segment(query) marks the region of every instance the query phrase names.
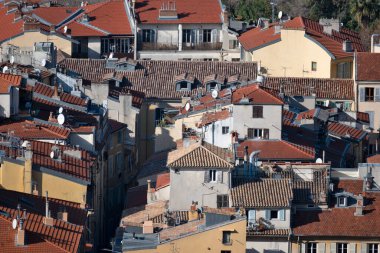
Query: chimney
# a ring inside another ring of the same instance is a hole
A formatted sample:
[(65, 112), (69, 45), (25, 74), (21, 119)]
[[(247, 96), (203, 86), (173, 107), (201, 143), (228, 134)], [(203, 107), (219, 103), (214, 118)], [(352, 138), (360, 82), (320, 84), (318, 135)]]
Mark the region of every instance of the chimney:
[(226, 27), (229, 27), (229, 14), (227, 10), (224, 10), (223, 13), (223, 21), (225, 22), (223, 22)]
[(359, 196), (355, 199), (357, 199), (356, 210), (354, 214), (356, 216), (363, 216), (363, 209), (364, 203), (363, 203), (364, 201), (363, 197), (360, 193)]
[(19, 204), (17, 207), (18, 211), (17, 218), (18, 224), (17, 235), (16, 242), (16, 246), (25, 246), (26, 242), (25, 241), (25, 235), (24, 222), (26, 219), (26, 210), (24, 209), (23, 217), (20, 217), (20, 210), (21, 208)]
[(34, 184), (34, 188), (32, 192), (32, 194), (38, 196), (39, 194), (39, 193), (37, 189), (37, 184)]
[(33, 152), (32, 152), (30, 144), (25, 148), (24, 155), (25, 160), (24, 165), (24, 192), (30, 194), (32, 193), (32, 162)]
[(151, 221), (144, 221), (143, 228), (143, 234), (153, 234), (153, 221), (149, 220)]
[(155, 201), (155, 197), (154, 190), (151, 186), (151, 180), (147, 180), (147, 203), (149, 204), (154, 202)]
[(374, 177), (372, 175), (372, 167), (370, 167), (369, 170), (364, 178), (365, 180), (365, 186), (366, 190), (371, 190), (373, 187), (374, 181)]
[(58, 84), (56, 83), (55, 82), (54, 89), (53, 99), (60, 100), (59, 94), (58, 91)]
[(339, 33), (340, 27), (340, 23), (339, 19), (320, 19), (319, 22), (319, 24), (323, 26), (323, 32), (327, 34), (332, 35), (332, 30), (338, 31)]
[(57, 217), (59, 219), (63, 221), (68, 222), (68, 211), (67, 213), (66, 208), (64, 208), (63, 211), (58, 212)]
[(352, 42), (349, 40), (344, 40), (343, 43), (343, 51), (346, 52), (351, 52), (353, 51)]
[(54, 225), (53, 220), (53, 218), (51, 218), (49, 207), (48, 195), (48, 191), (46, 191), (46, 201), (45, 212), (45, 216), (43, 222), (44, 224), (48, 226), (52, 226)]

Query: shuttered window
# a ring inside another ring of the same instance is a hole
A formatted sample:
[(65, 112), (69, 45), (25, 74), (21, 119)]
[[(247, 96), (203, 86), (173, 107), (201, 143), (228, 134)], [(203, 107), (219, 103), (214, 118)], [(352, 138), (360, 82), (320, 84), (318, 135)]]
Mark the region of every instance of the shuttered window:
[(227, 207), (229, 206), (228, 201), (228, 195), (226, 194), (222, 194), (224, 195), (217, 195), (217, 208)]
[(210, 29), (204, 29), (203, 32), (203, 42), (207, 42), (208, 43), (212, 42), (212, 30)]
[(252, 109), (253, 109), (252, 112), (252, 117), (255, 118), (263, 118), (263, 106), (253, 106)]
[(346, 243), (337, 243), (337, 252), (335, 253), (348, 253), (348, 244)]
[(317, 253), (317, 244), (315, 243), (307, 243), (306, 248), (306, 253)]

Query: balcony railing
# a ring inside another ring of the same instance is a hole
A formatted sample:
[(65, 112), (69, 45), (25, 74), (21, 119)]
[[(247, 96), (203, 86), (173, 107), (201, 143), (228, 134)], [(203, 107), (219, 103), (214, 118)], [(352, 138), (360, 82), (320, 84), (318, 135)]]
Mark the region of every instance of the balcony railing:
[(158, 43), (150, 43), (144, 42), (139, 44), (139, 50), (148, 50), (146, 51), (153, 50), (178, 50), (178, 45), (174, 44)]
[[(193, 50), (220, 50), (222, 47), (222, 42), (216, 42), (214, 43), (183, 43), (182, 45), (182, 49), (186, 51)], [(150, 43), (142, 42), (144, 43), (139, 43), (139, 50), (145, 51), (156, 50), (179, 50), (178, 45), (178, 44), (155, 43)]]
[(185, 43), (183, 43), (183, 50), (220, 50), (222, 47), (222, 42), (216, 42), (214, 43), (196, 43), (198, 44), (193, 43), (189, 44)]

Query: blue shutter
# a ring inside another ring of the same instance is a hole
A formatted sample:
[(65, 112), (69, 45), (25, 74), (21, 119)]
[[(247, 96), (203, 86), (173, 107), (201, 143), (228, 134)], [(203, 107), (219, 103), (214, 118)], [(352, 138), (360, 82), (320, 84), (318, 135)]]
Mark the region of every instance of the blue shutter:
[(255, 223), (256, 221), (256, 210), (249, 210), (248, 213), (248, 222), (250, 222)]
[(270, 210), (265, 210), (265, 219), (268, 220), (270, 219)]
[(283, 209), (279, 211), (279, 217), (281, 221), (284, 221), (285, 219), (285, 209)]
[(380, 102), (380, 88), (375, 88), (375, 96), (374, 101), (376, 102)]
[(360, 102), (364, 102), (365, 100), (365, 88), (360, 88), (359, 91), (359, 100)]
[(203, 30), (199, 29), (201, 30), (198, 30), (198, 43), (203, 43)]
[(156, 41), (157, 34), (157, 30), (156, 29), (152, 29), (151, 32), (151, 36), (150, 41), (151, 43), (155, 43)]

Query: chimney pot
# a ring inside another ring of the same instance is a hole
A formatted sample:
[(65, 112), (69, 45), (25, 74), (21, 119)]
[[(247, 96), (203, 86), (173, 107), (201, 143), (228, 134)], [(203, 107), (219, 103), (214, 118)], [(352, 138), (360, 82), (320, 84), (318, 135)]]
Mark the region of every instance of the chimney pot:
[(153, 221), (149, 220), (151, 221), (147, 220), (149, 221), (144, 221), (143, 228), (143, 234), (152, 234), (153, 232)]

